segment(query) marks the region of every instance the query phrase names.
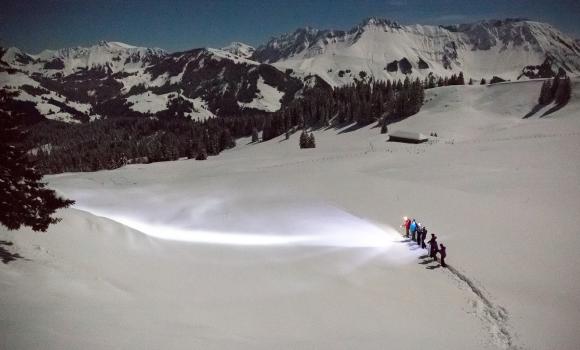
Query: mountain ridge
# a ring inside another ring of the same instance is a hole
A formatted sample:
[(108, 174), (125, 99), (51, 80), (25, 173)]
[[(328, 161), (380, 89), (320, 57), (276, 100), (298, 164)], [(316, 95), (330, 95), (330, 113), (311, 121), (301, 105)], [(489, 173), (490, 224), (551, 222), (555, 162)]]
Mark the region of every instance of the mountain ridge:
[(408, 76), (421, 78), (444, 77), (463, 72), (466, 78), (476, 80), (498, 76), (504, 79), (551, 77), (561, 69), (577, 75), (580, 71), (580, 42), (565, 35), (549, 24), (518, 18), (476, 21), (472, 23), (442, 26), (428, 25), (402, 25), (393, 20), (370, 16), (347, 30), (321, 29), (306, 26), (273, 38), (256, 48), (240, 42), (234, 42), (220, 49), (200, 48), (171, 53), (158, 48), (140, 47), (117, 41), (100, 41), (91, 46), (46, 50), (33, 56), (15, 48), (0, 48), (0, 89), (4, 96), (17, 104), (28, 103), (28, 109), (38, 111), (37, 119), (45, 118), (73, 122), (123, 115), (146, 116), (168, 113), (177, 105), (182, 105), (185, 115), (195, 119), (246, 113), (275, 112), (310, 86), (338, 86), (362, 80), (402, 80)]

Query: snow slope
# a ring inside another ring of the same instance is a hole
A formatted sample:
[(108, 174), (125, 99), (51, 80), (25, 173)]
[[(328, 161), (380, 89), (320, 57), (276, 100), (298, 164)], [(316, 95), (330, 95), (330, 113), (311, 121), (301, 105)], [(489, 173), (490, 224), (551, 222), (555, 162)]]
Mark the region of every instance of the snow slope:
[[(571, 104), (543, 118), (544, 109), (523, 120), (534, 107), (541, 80), (486, 86), (455, 86), (428, 90), (426, 104), (418, 115), (389, 126), (389, 130), (436, 131), (439, 137), (420, 145), (390, 143), (373, 126), (349, 132), (331, 129), (315, 131), (317, 149), (298, 150), (298, 134), (257, 144), (238, 139), (238, 147), (203, 162), (183, 161), (128, 166), (117, 170), (48, 176), (49, 185), (77, 200), (76, 208), (60, 211), (63, 221), (44, 234), (0, 229), (0, 239), (15, 241), (13, 249), (31, 260), (0, 266), (0, 347), (10, 349), (110, 348), (297, 349), (506, 349), (578, 349), (580, 342), (576, 326), (580, 320), (580, 263), (577, 207), (580, 202), (580, 82), (576, 80)], [(416, 216), (448, 246), (449, 271), (421, 258), (424, 252), (397, 234), (402, 215)]]
[(132, 103), (130, 109), (143, 113), (155, 113), (167, 109), (168, 102), (179, 97), (191, 103), (193, 107), (192, 111), (186, 114), (192, 119), (201, 120), (216, 117), (212, 112), (208, 110), (207, 105), (204, 101), (199, 98), (195, 99), (191, 99), (177, 93), (168, 93), (160, 95), (155, 94), (149, 91), (140, 94), (131, 96), (127, 98), (128, 102)]
[(284, 95), (284, 93), (280, 91), (275, 87), (273, 87), (265, 83), (263, 77), (260, 76), (257, 82), (257, 94), (251, 102), (246, 103), (238, 102), (239, 105), (248, 108), (252, 108), (265, 111), (272, 112), (278, 111), (281, 107), (281, 100)]

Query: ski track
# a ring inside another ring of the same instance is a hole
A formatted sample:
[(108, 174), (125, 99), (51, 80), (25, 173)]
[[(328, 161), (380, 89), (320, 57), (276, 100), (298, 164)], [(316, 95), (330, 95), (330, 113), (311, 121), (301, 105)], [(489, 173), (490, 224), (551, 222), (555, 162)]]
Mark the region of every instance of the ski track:
[[(486, 328), (489, 332), (491, 336), (491, 342), (500, 348), (508, 350), (523, 350), (522, 347), (515, 345), (515, 337), (510, 330), (508, 313), (505, 308), (492, 302), (485, 292), (483, 288), (479, 286), (474, 280), (470, 278), (463, 272), (447, 263), (446, 271), (448, 276), (454, 280), (459, 288), (468, 292), (468, 298), (476, 316), (482, 320)], [(410, 240), (408, 243), (409, 247), (414, 246), (418, 246), (416, 242)]]
[(447, 265), (447, 270), (453, 279), (457, 280), (460, 288), (468, 290), (472, 295), (473, 300), (471, 304), (474, 309), (477, 316), (484, 321), (491, 335), (492, 341), (494, 344), (504, 349), (515, 350), (520, 350), (524, 348), (515, 345), (514, 336), (511, 331), (508, 323), (509, 319), (507, 310), (501, 306), (493, 303), (485, 294), (482, 288), (477, 285), (473, 280), (469, 278), (462, 272), (450, 265)]

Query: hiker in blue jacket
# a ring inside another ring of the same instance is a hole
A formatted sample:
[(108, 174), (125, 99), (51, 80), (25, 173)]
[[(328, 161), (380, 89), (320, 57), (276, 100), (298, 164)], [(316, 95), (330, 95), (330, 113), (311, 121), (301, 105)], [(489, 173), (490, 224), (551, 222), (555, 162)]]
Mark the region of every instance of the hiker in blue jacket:
[(411, 239), (414, 241), (416, 241), (416, 238), (417, 224), (415, 220), (416, 219), (412, 219), (412, 221), (410, 225)]

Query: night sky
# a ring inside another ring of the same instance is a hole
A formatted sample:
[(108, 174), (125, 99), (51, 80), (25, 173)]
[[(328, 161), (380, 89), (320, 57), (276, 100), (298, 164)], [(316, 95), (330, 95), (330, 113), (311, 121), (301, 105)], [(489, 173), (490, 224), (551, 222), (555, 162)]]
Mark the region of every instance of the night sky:
[(475, 0), (354, 0), (350, 1), (332, 0), (288, 1), (278, 0), (262, 1), (254, 0), (224, 1), (214, 0), (210, 1), (90, 0), (0, 0), (0, 46), (16, 46), (29, 53), (37, 53), (45, 49), (91, 45), (100, 40), (119, 41), (138, 46), (158, 47), (171, 51), (185, 50), (197, 47), (221, 47), (232, 41), (239, 41), (254, 45), (266, 42), (271, 36), (294, 30), (307, 25), (319, 28), (348, 29), (369, 16), (389, 18), (404, 24), (440, 24), (463, 23), (492, 18), (523, 17), (551, 23), (565, 33), (580, 38), (580, 0)]

